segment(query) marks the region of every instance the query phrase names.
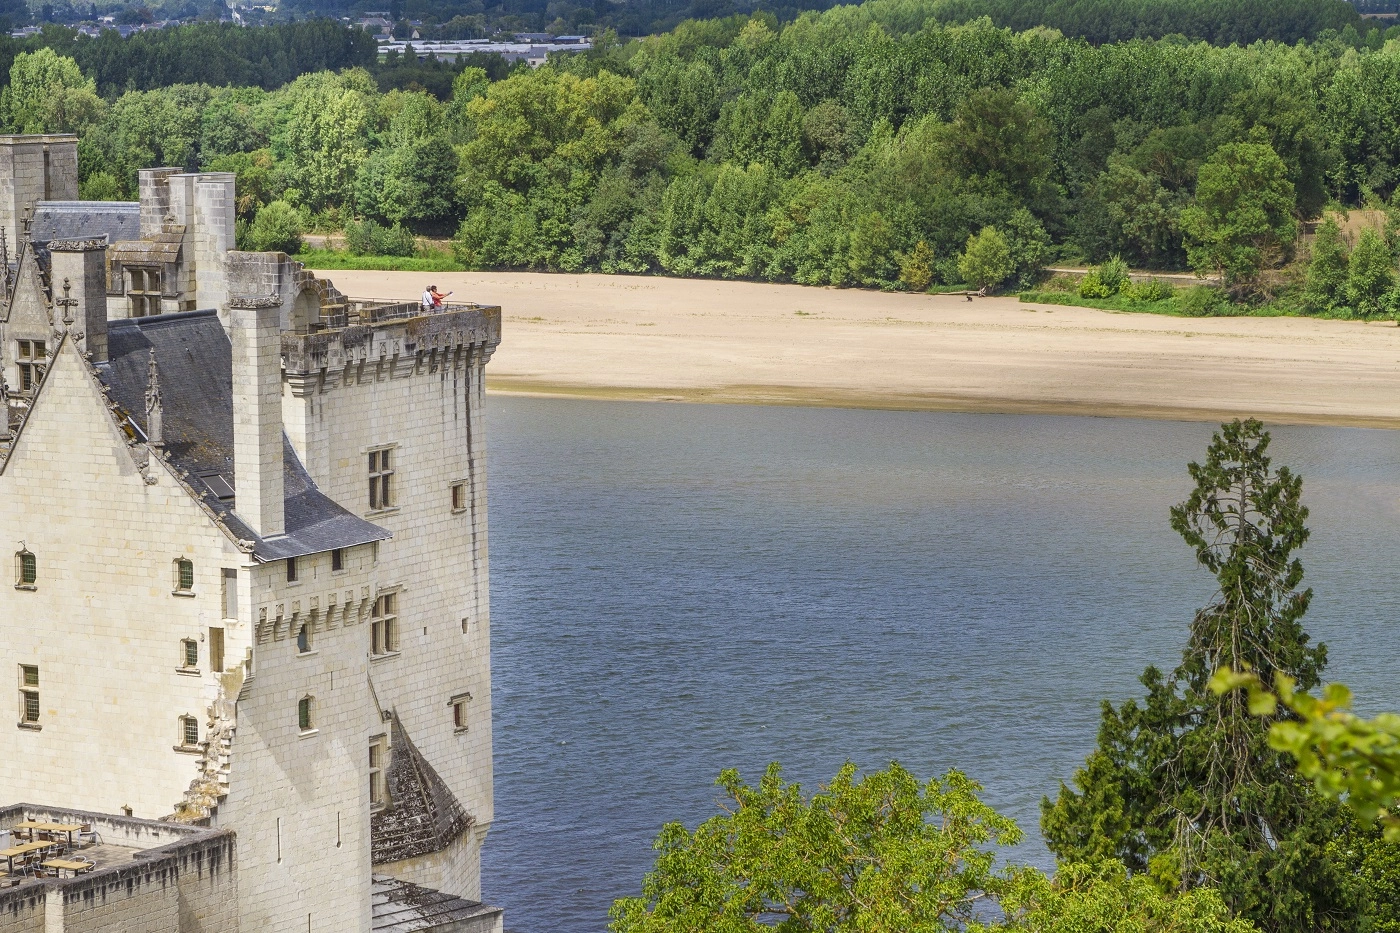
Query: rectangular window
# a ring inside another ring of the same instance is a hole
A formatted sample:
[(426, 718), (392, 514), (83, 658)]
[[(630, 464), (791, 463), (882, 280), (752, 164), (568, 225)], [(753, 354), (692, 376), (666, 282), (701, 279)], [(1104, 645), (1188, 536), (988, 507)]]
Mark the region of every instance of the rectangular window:
[(296, 640), (299, 653), (308, 653), (311, 649), (311, 644), (309, 628), (307, 624), (304, 623), (298, 628)]
[(467, 487), (466, 483), (456, 483), (451, 486), (451, 507), (454, 512), (458, 512), (466, 510), (467, 506)]
[(394, 451), (391, 447), (368, 452), (368, 472), (369, 506), (371, 510), (392, 508), (393, 500)]
[(20, 391), (32, 391), (42, 380), (46, 366), (46, 342), (41, 340), (18, 340), (16, 358), (17, 356), (20, 378)]
[(188, 669), (194, 669), (198, 668), (199, 658), (198, 643), (192, 639), (184, 639), (181, 643), (182, 650), (181, 653), (182, 667)]
[(215, 672), (222, 672), (224, 668), (224, 629), (220, 627), (209, 627), (209, 662), (211, 670)]
[(20, 717), (21, 723), (38, 723), (40, 718), (39, 677), (39, 669), (37, 665), (20, 665), (21, 701)]
[(312, 701), (311, 697), (303, 697), (298, 704), (298, 717), (299, 727), (303, 732), (313, 729)]
[(376, 808), (383, 807), (387, 802), (386, 760), (387, 756), (386, 738), (382, 736), (372, 739), (369, 748), (369, 787), (371, 807)]
[(181, 744), (185, 746), (197, 746), (199, 743), (199, 730), (197, 718), (190, 716), (181, 717)]
[(175, 560), (175, 588), (177, 592), (188, 593), (193, 590), (194, 582), (194, 569), (192, 561), (183, 558)]
[(223, 568), (222, 573), (223, 618), (230, 620), (237, 619), (238, 615), (237, 580), (237, 569)]
[(379, 596), (373, 604), (371, 626), (371, 654), (381, 655), (398, 650), (397, 593), (387, 593)]
[(331, 551), (331, 570), (334, 572), (344, 570), (343, 549), (338, 548)]
[(450, 702), (453, 716), (454, 729), (459, 732), (466, 731), (468, 727), (469, 717), (468, 703), (471, 699), (469, 692), (453, 697)]
[(286, 559), (286, 573), (288, 582), (296, 582), (298, 578), (297, 558), (294, 557)]
[(161, 314), (161, 298), (162, 286), (160, 269), (155, 267), (128, 269), (128, 277), (127, 292), (131, 317), (141, 317)]
[(17, 585), (32, 587), (37, 583), (37, 558), (33, 553), (26, 550), (20, 552), (17, 556)]

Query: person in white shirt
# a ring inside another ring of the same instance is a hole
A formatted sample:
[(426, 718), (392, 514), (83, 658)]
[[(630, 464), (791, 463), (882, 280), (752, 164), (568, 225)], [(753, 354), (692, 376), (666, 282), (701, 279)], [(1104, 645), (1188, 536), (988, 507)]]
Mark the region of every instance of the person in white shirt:
[(424, 290), (421, 299), (421, 305), (424, 310), (432, 310), (438, 305), (435, 296), (435, 286), (431, 285)]

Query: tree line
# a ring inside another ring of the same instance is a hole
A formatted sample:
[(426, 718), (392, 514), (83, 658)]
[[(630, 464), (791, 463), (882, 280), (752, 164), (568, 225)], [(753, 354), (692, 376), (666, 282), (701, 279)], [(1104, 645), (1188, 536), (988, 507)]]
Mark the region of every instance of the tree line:
[[(982, 19), (949, 26), (935, 16), (951, 0), (872, 0), (799, 17), (785, 26), (762, 14), (691, 22), (640, 42), (601, 37), (595, 49), (533, 70), (492, 60), (459, 67), (414, 60), (395, 65), (310, 72), (276, 88), (185, 83), (111, 93), (76, 59), (44, 48), (16, 56), (3, 121), (10, 129), (78, 131), (85, 197), (133, 197), (136, 170), (156, 163), (235, 171), (249, 230), (263, 207), (274, 210), (264, 229), (341, 228), (350, 222), (453, 235), (456, 258), (468, 267), (676, 274), (910, 289), (963, 284), (1028, 285), (1047, 261), (1100, 263), (1116, 256), (1137, 267), (1215, 272), (1239, 298), (1288, 292), (1329, 313), (1394, 309), (1395, 232), (1380, 235), (1383, 251), (1342, 238), (1313, 279), (1297, 234), (1328, 207), (1387, 207), (1400, 179), (1400, 31), (1347, 36), (1326, 30), (1311, 42), (1219, 46), (1169, 37), (1097, 44), (1040, 27), (1019, 31)], [(1354, 289), (1337, 279), (1339, 263), (1351, 268), (1354, 248), (1362, 254)], [(90, 54), (102, 40), (74, 40), (73, 55)], [(436, 95), (406, 75), (422, 73)]]
[(144, 91), (183, 84), (201, 83), (213, 86), (247, 86), (273, 90), (309, 72), (357, 67), (374, 68), (378, 50), (372, 37), (358, 29), (350, 29), (328, 18), (247, 29), (230, 23), (196, 23), (134, 33), (126, 39), (110, 28), (93, 37), (63, 26), (47, 25), (39, 33), (20, 39), (0, 35), (0, 70), (8, 71), (17, 55), (48, 49), (73, 60), (102, 96), (109, 99), (130, 90)]

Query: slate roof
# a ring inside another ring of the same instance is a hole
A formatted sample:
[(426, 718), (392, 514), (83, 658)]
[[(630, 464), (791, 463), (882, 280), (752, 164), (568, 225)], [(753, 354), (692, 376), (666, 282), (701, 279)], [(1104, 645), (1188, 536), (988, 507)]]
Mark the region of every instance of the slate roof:
[(488, 933), (494, 928), (502, 909), (450, 895), (387, 876), (375, 875), (371, 879), (372, 933), (429, 933), (436, 930), (442, 933)]
[(391, 729), (392, 754), (387, 777), (390, 805), (371, 815), (371, 852), (373, 864), (382, 864), (444, 850), (474, 823), (442, 779), (414, 745), (403, 728), (397, 715), (393, 715)]
[(285, 535), (268, 538), (258, 537), (235, 513), (231, 344), (214, 310), (109, 321), (109, 363), (99, 365), (99, 374), (117, 403), (144, 434), (146, 427), (145, 399), (151, 348), (155, 350), (162, 401), (162, 436), (169, 463), (184, 475), (204, 504), (214, 511), (236, 538), (254, 541), (254, 557), (266, 562), (388, 539), (391, 533), (348, 512), (316, 487), (284, 434)]
[(40, 201), (36, 207), (31, 228), (31, 238), (37, 243), (44, 244), (57, 239), (88, 239), (106, 234), (109, 245), (124, 240), (140, 239), (140, 206), (138, 202), (109, 201)]

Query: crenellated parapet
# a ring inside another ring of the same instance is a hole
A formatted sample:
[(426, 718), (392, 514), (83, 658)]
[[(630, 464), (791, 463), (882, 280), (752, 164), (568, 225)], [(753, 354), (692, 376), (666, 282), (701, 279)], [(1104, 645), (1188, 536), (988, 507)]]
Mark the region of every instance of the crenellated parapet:
[(499, 306), (453, 305), (426, 313), (415, 303), (374, 306), (356, 302), (355, 321), (309, 333), (282, 333), (282, 362), (288, 376), (342, 372), (347, 382), (360, 375), (360, 368), (371, 364), (378, 368), (389, 366), (393, 375), (403, 375), (407, 366), (414, 373), (464, 365), (469, 352), (480, 354), (480, 362), (485, 362), (501, 340), (501, 312)]

